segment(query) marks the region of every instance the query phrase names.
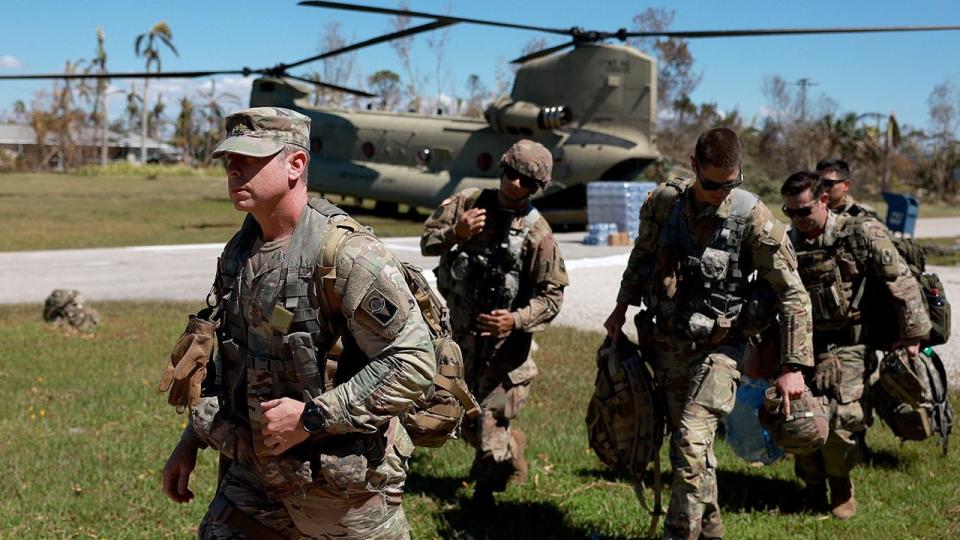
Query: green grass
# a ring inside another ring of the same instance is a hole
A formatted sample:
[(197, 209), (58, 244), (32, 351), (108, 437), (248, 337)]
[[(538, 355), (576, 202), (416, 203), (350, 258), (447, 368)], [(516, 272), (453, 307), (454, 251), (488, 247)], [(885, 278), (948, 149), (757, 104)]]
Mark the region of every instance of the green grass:
[[(226, 242), (241, 223), (244, 215), (234, 209), (227, 196), (224, 179), (220, 176), (186, 176), (174, 171), (149, 178), (142, 175), (77, 175), (12, 173), (0, 175), (0, 230), (8, 231), (0, 239), (0, 251), (51, 249), (69, 249), (141, 245)], [(418, 214), (411, 218), (393, 219), (374, 215), (369, 204), (363, 207), (346, 207), (362, 224), (372, 226), (380, 236), (404, 236), (420, 234), (425, 216)]]
[[(0, 342), (4, 343), (0, 373), (0, 475), (0, 538), (147, 538), (192, 536), (214, 492), (215, 454), (203, 451), (192, 485), (199, 499), (181, 507), (162, 497), (159, 472), (185, 420), (166, 404), (155, 386), (169, 350), (194, 305), (170, 303), (105, 303), (97, 305), (105, 322), (91, 338), (64, 334), (40, 321), (41, 306), (0, 306)], [(499, 495), (495, 514), (475, 515), (463, 506), (473, 491), (466, 479), (473, 451), (457, 440), (438, 450), (418, 450), (414, 457), (404, 504), (416, 538), (643, 538), (650, 518), (641, 511), (629, 483), (605, 469), (588, 448), (583, 418), (595, 375), (593, 354), (600, 335), (553, 328), (538, 337), (541, 374), (517, 425), (529, 434), (530, 482)], [(734, 538), (888, 538), (955, 538), (960, 532), (960, 464), (956, 434), (951, 455), (943, 459), (934, 440), (900, 445), (884, 426), (873, 427), (868, 440), (878, 457), (854, 471), (860, 510), (855, 520), (841, 522), (803, 513), (790, 461), (755, 469), (735, 457), (724, 443), (718, 443), (720, 500), (729, 537)]]

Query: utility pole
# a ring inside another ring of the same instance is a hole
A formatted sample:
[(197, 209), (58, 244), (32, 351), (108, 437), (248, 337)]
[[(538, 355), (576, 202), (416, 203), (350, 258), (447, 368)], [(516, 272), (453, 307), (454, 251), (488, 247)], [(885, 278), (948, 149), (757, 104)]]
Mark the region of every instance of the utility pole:
[(809, 78), (801, 78), (794, 84), (800, 87), (800, 114), (802, 123), (806, 121), (807, 88), (811, 86), (815, 86), (818, 84)]

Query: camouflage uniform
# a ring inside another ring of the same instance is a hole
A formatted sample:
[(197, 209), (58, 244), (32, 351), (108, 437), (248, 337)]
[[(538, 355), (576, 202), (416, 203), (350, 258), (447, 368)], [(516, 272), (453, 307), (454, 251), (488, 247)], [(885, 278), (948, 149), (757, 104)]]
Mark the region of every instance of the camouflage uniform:
[[(233, 506), (284, 536), (349, 539), (409, 537), (400, 499), (413, 446), (397, 417), (430, 386), (436, 368), (430, 336), (394, 256), (371, 234), (347, 234), (337, 248), (334, 267), (322, 268), (316, 252), (322, 238), (337, 227), (364, 232), (364, 228), (324, 200), (312, 200), (303, 210), (291, 237), (263, 243), (257, 222), (250, 215), (220, 257), (216, 287), (223, 315), (218, 334), (217, 397), (206, 397), (193, 410), (183, 437), (216, 448), (230, 463), (218, 486), (218, 497), (225, 496)], [(243, 110), (227, 118), (228, 140), (217, 150), (248, 153), (270, 150), (269, 144), (291, 142), (305, 147), (310, 125), (305, 117), (284, 109), (262, 108)], [(308, 390), (326, 419), (324, 430), (278, 457), (269, 454), (262, 432), (265, 422), (259, 402), (284, 397), (303, 401)], [(242, 533), (217, 520), (212, 504), (200, 527), (200, 538), (237, 538)], [(323, 359), (339, 338), (344, 348), (334, 376), (311, 377), (301, 360), (305, 353), (313, 375), (322, 374)], [(336, 310), (323, 302), (330, 286), (340, 302)], [(264, 134), (252, 150), (243, 145), (253, 133)]]
[(844, 214), (856, 217), (861, 216), (872, 217), (882, 222), (878, 213), (870, 206), (856, 201), (848, 192), (844, 197), (840, 205), (830, 210), (837, 215)]
[(716, 459), (713, 448), (718, 421), (732, 409), (739, 375), (738, 363), (744, 352), (743, 321), (717, 318), (709, 335), (694, 332), (695, 321), (705, 322), (688, 310), (711, 297), (710, 288), (700, 284), (707, 273), (692, 275), (688, 263), (697, 256), (696, 272), (707, 272), (720, 257), (712, 248), (717, 240), (729, 236), (728, 224), (738, 215), (740, 241), (735, 253), (729, 255), (731, 265), (713, 274), (713, 292), (732, 291), (727, 298), (742, 297), (747, 291), (746, 277), (756, 270), (760, 279), (772, 288), (781, 321), (782, 363), (795, 366), (813, 365), (809, 299), (796, 272), (796, 259), (783, 227), (757, 197), (740, 189), (733, 190), (718, 207), (696, 204), (690, 181), (675, 180), (658, 185), (641, 208), (641, 226), (619, 289), (618, 303), (646, 306), (655, 319), (650, 327), (638, 328), (642, 341), (652, 340), (658, 381), (664, 392), (671, 432), (670, 451), (673, 475), (670, 505), (664, 528), (664, 538), (720, 538), (724, 532), (717, 502)]
[[(467, 384), (483, 407), (483, 416), (463, 431), (464, 438), (477, 450), (471, 473), (477, 481), (478, 489), (502, 492), (511, 476), (522, 481), (525, 471), (523, 452), (527, 438), (519, 431), (510, 427), (511, 420), (516, 417), (528, 397), (532, 380), (539, 372), (530, 353), (533, 333), (544, 329), (561, 309), (564, 288), (569, 282), (562, 257), (547, 221), (530, 204), (516, 213), (509, 230), (510, 255), (507, 259), (506, 287), (512, 300), (509, 308), (515, 320), (515, 330), (494, 344), (492, 357), (477, 358), (479, 341), (476, 331), (478, 271), (485, 250), (495, 242), (492, 227), (486, 227), (478, 234), (465, 240), (457, 240), (454, 228), (462, 213), (472, 208), (486, 208), (489, 225), (491, 213), (498, 207), (497, 190), (479, 190), (472, 187), (446, 200), (426, 222), (420, 248), (424, 255), (441, 255), (437, 284), (449, 307), (454, 338), (463, 352)], [(535, 178), (538, 172), (527, 169), (523, 173)]]
[(865, 430), (863, 397), (867, 361), (874, 353), (864, 342), (861, 324), (860, 298), (871, 295), (867, 288), (871, 283), (886, 290), (889, 300), (883, 304), (891, 307), (897, 321), (898, 339), (919, 339), (929, 332), (930, 324), (919, 286), (881, 223), (865, 214), (829, 214), (822, 234), (814, 239), (806, 239), (799, 230), (791, 230), (789, 236), (796, 250), (802, 279), (810, 295), (813, 309), (816, 374), (811, 385), (814, 395), (829, 399), (830, 433), (825, 445), (819, 452), (796, 457), (796, 473), (809, 485), (823, 485), (826, 479), (847, 479), (857, 460), (857, 433)]

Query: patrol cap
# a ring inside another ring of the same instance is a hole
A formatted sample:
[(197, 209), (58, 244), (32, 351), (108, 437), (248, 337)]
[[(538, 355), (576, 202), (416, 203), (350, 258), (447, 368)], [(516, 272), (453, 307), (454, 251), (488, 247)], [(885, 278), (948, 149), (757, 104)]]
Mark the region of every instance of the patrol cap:
[(292, 110), (276, 107), (258, 107), (240, 110), (227, 116), (225, 123), (226, 139), (211, 153), (214, 159), (219, 158), (225, 153), (230, 152), (255, 157), (263, 157), (270, 156), (280, 151), (287, 143), (297, 145), (308, 151), (309, 147), (310, 118)]
[(551, 179), (553, 160), (551, 153), (542, 144), (526, 139), (522, 139), (510, 147), (501, 158), (500, 167), (509, 166), (526, 176), (533, 178), (540, 184), (541, 189), (546, 187)]

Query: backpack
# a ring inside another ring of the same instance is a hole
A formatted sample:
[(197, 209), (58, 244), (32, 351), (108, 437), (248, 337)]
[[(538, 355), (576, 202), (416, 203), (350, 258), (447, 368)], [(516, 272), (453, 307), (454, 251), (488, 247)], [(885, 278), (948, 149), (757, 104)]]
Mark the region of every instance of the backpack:
[(951, 308), (940, 279), (936, 273), (925, 273), (926, 258), (922, 247), (917, 244), (913, 239), (902, 237), (892, 237), (893, 242), (898, 251), (902, 255), (920, 286), (932, 326), (929, 336), (924, 345), (929, 346), (942, 345), (949, 340), (951, 328)]
[[(464, 367), (461, 350), (453, 339), (447, 308), (429, 286), (420, 268), (400, 260), (400, 269), (420, 309), (421, 314), (428, 328), (435, 353), (436, 371), (431, 387), (400, 417), (401, 423), (416, 446), (429, 447), (440, 447), (449, 439), (456, 438), (464, 415), (471, 419), (478, 417), (481, 411), (480, 406), (467, 387), (464, 378)], [(339, 298), (334, 291), (336, 257), (346, 240), (356, 234), (371, 234), (354, 222), (341, 223), (327, 227), (321, 242), (316, 265), (324, 274), (321, 281), (323, 290), (318, 292), (319, 309), (324, 313), (336, 313), (339, 309)], [(325, 371), (336, 371), (336, 366), (327, 365)]]
[(916, 358), (911, 358), (902, 350), (889, 353), (881, 360), (878, 379), (870, 388), (871, 402), (881, 418), (901, 440), (924, 440), (935, 433), (939, 436), (944, 455), (948, 449), (948, 438), (952, 430), (954, 413), (947, 394), (947, 378), (942, 359), (931, 349), (926, 349)]
[[(627, 472), (633, 479), (636, 494), (642, 506), (652, 514), (651, 533), (655, 532), (659, 518), (663, 514), (661, 498), (662, 483), (659, 454), (665, 431), (665, 413), (654, 377), (654, 371), (649, 359), (644, 358), (637, 346), (621, 333), (615, 343), (607, 336), (597, 353), (597, 374), (594, 392), (589, 403), (586, 418), (590, 446), (602, 462), (613, 469)], [(643, 495), (644, 477), (648, 463), (654, 462), (654, 509), (649, 508)]]

